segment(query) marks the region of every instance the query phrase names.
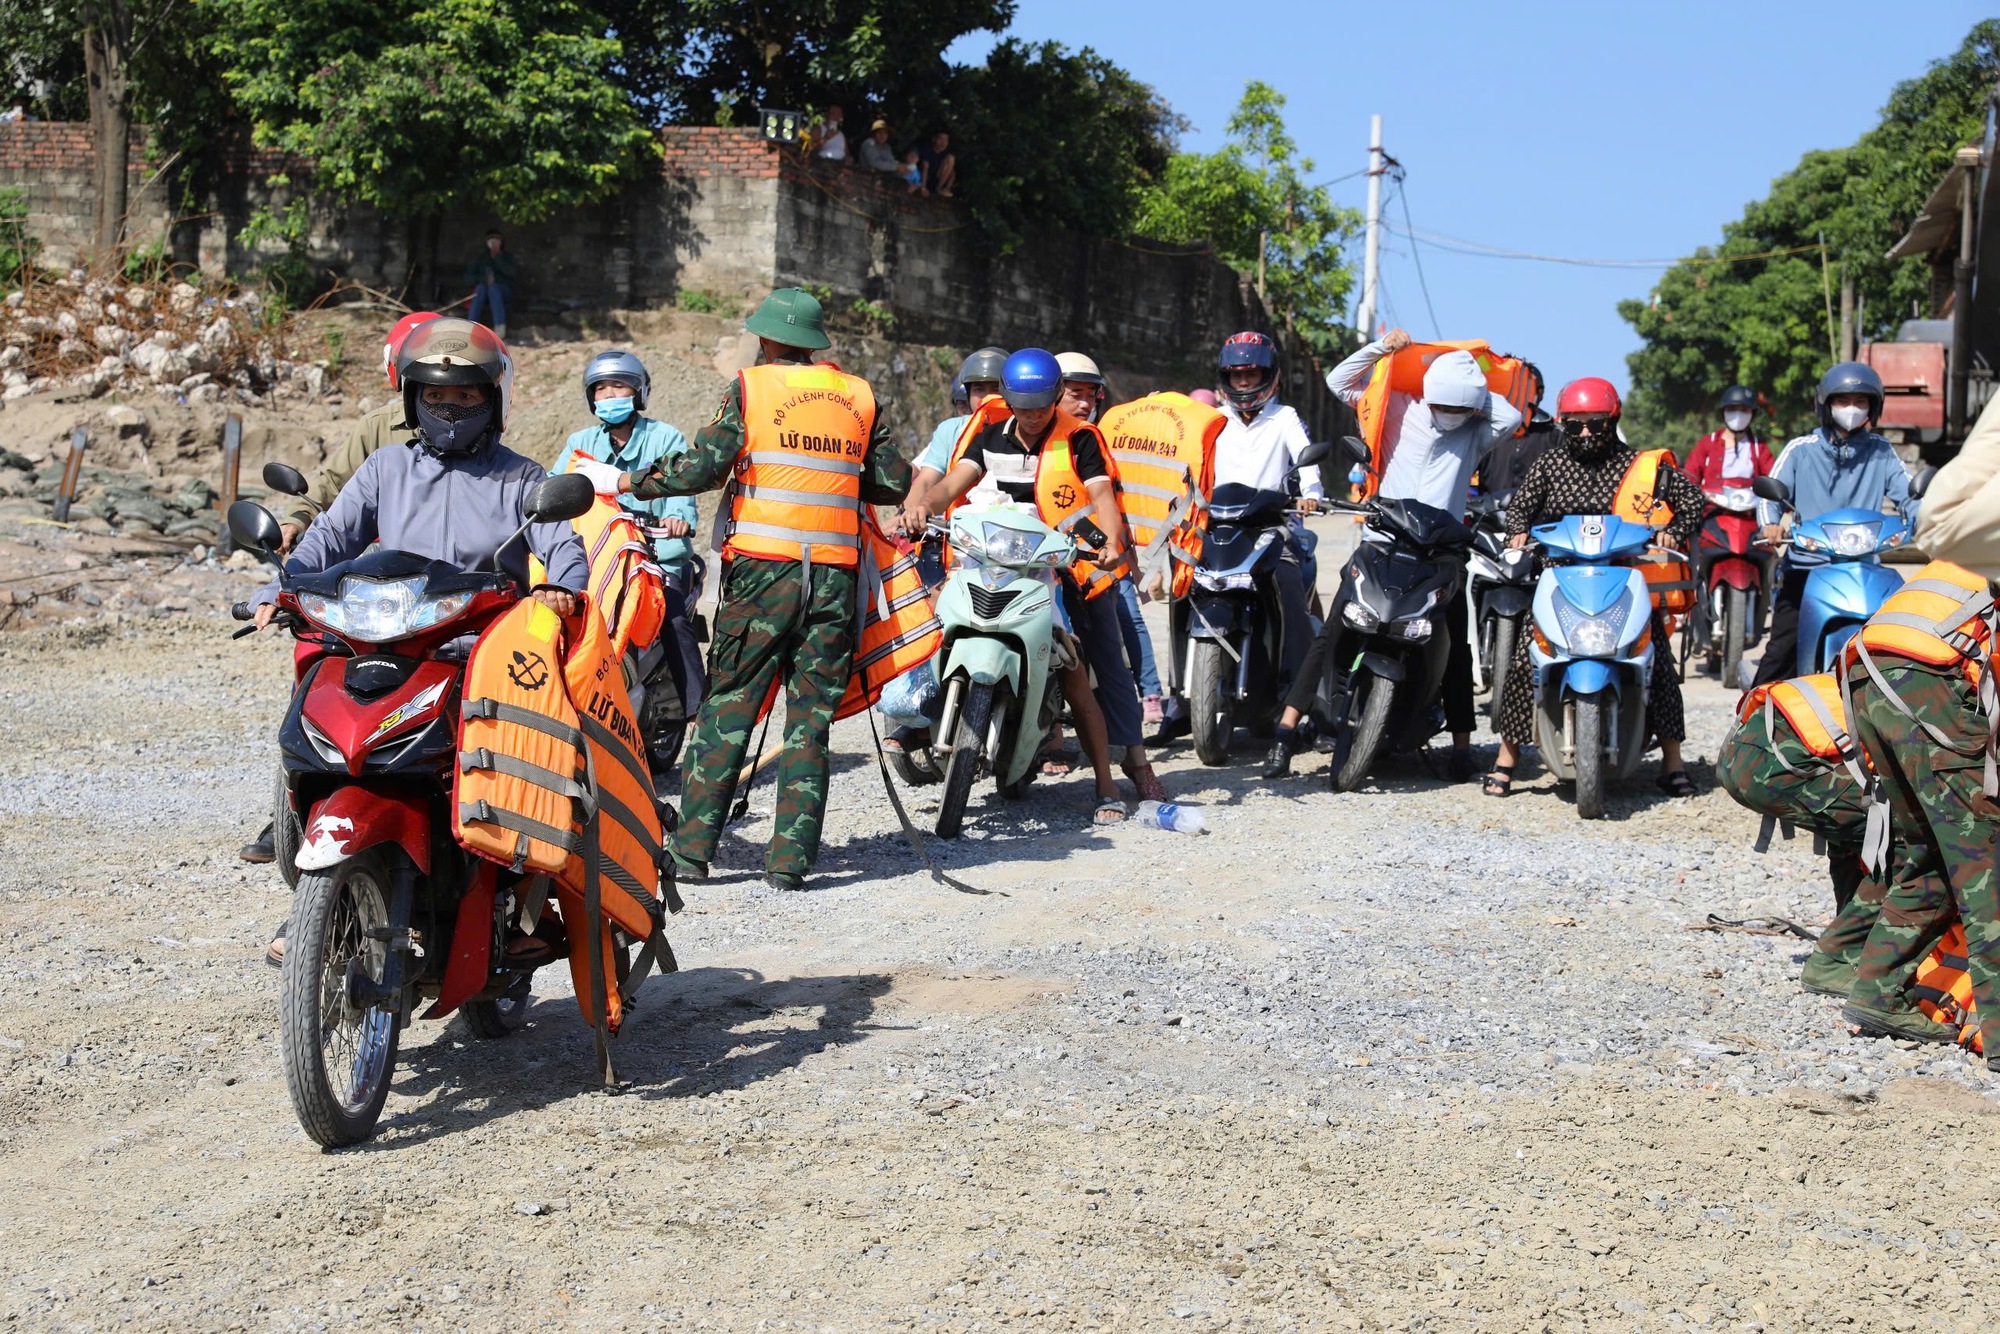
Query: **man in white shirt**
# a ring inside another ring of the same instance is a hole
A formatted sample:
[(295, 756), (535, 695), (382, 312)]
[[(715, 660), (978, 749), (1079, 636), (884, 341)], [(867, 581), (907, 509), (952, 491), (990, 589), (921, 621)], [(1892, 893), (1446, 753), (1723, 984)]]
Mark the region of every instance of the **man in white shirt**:
[(844, 132), (844, 112), (842, 106), (831, 104), (826, 107), (821, 118), (810, 129), (813, 156), (831, 161), (844, 162), (847, 157), (847, 143)]
[[(1268, 491), (1285, 492), (1300, 455), (1309, 443), (1305, 427), (1294, 409), (1277, 401), (1280, 374), (1275, 343), (1262, 333), (1246, 332), (1229, 337), (1217, 355), (1222, 410), (1228, 422), (1215, 444), (1214, 480), (1217, 493), (1230, 484)], [(1280, 695), (1293, 683), (1314, 636), (1308, 612), (1304, 572), (1300, 557), (1301, 533), (1295, 533), (1283, 544), (1274, 575), (1281, 615)], [(1317, 467), (1299, 475), (1303, 509), (1315, 509), (1323, 491)]]

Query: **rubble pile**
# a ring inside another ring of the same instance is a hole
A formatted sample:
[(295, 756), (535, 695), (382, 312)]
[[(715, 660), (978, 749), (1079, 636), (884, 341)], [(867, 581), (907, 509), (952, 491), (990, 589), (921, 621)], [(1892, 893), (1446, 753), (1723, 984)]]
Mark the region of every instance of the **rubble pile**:
[[(69, 522), (84, 534), (160, 537), (198, 544), (213, 544), (220, 534), (221, 516), (216, 510), (217, 490), (201, 478), (156, 478), (85, 464), (81, 470), (77, 494), (69, 510)], [(25, 525), (50, 522), (65, 462), (58, 456), (41, 463), (0, 446), (0, 531), (18, 531)]]
[(331, 388), (326, 361), (295, 360), (288, 319), (277, 318), (262, 293), (227, 288), (207, 288), (176, 279), (139, 283), (93, 278), (79, 269), (62, 278), (35, 282), (6, 294), (0, 305), (0, 401), (53, 389), (82, 388), (92, 394), (153, 392), (184, 403), (225, 402), (258, 405), (281, 399), (318, 400)]

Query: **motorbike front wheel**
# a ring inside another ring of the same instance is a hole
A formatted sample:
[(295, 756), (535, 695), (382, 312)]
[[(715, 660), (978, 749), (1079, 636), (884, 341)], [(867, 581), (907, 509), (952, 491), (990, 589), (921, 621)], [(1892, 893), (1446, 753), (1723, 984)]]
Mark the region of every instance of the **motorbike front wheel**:
[(1490, 632), (1493, 648), (1493, 664), (1489, 671), (1491, 690), (1491, 714), (1497, 720), (1508, 676), (1511, 670), (1521, 625), (1520, 618), (1513, 616), (1496, 616), (1491, 623)]
[(1722, 613), (1724, 620), (1723, 647), (1720, 678), (1725, 687), (1731, 689), (1737, 688), (1745, 641), (1747, 612), (1744, 590), (1728, 584), (1723, 590)]
[(1188, 693), (1192, 739), (1197, 756), (1204, 765), (1217, 766), (1228, 762), (1234, 723), (1225, 693), (1227, 688), (1226, 656), (1222, 645), (1214, 640), (1200, 639), (1192, 642), (1189, 649), (1189, 678)]
[(1580, 818), (1599, 819), (1603, 812), (1606, 778), (1606, 739), (1608, 732), (1610, 698), (1607, 691), (1599, 691), (1573, 697), (1574, 720), (1573, 735), (1575, 751), (1574, 766), (1577, 810)]
[(350, 972), (371, 981), (381, 981), (388, 962), (389, 899), (392, 889), (386, 850), (373, 849), (327, 870), (301, 872), (295, 895), (281, 980), (280, 1038), (283, 1069), (296, 1116), (309, 1136), (323, 1147), (338, 1147), (364, 1141), (375, 1129), (389, 1088), (403, 1020), (401, 998), (360, 1009), (350, 999)]
[(1353, 719), (1354, 702), (1350, 696), (1349, 744), (1343, 761), (1329, 770), (1332, 790), (1340, 792), (1352, 791), (1367, 776), (1385, 741), (1397, 686), (1397, 682), (1369, 673), (1358, 673), (1349, 689), (1365, 691), (1360, 701), (1360, 718)]
[(942, 838), (956, 838), (961, 831), (965, 805), (976, 780), (993, 710), (995, 689), (994, 685), (968, 683), (962, 708), (957, 721), (953, 747), (947, 768), (935, 833)]

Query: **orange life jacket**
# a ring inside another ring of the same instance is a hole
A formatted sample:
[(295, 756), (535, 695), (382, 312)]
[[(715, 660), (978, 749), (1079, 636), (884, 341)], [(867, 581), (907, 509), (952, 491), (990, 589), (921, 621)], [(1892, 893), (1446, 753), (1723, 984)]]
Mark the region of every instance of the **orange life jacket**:
[(844, 719), (873, 705), (891, 681), (929, 660), (942, 644), (942, 628), (912, 557), (901, 553), (882, 532), (872, 512), (863, 523), (864, 553), (860, 594), (860, 623), (849, 684), (834, 717)]
[[(602, 612), (619, 653), (631, 648), (645, 649), (656, 642), (666, 617), (665, 578), (636, 519), (613, 499), (599, 495), (591, 509), (571, 522), (586, 551), (590, 569), (589, 593)], [(563, 471), (573, 471), (578, 459), (592, 459), (586, 450), (573, 450), (564, 462)], [(531, 557), (531, 579), (538, 583), (544, 578), (539, 561)]]
[(1986, 578), (1952, 562), (1937, 560), (1926, 565), (1889, 597), (1852, 640), (1849, 652), (1862, 660), (1883, 655), (1902, 658), (1936, 667), (1958, 667), (1974, 685), (1979, 683), (1993, 644), (1994, 601)]
[(1655, 498), (1658, 476), (1661, 469), (1677, 467), (1671, 449), (1656, 449), (1639, 452), (1623, 478), (1615, 498), (1612, 512), (1617, 517), (1629, 522), (1660, 528), (1672, 522), (1674, 515), (1670, 506)]
[[(637, 729), (625, 690), (621, 657), (595, 608), (587, 598), (568, 621), (537, 602), (525, 599), (495, 620), (477, 641), (466, 664), (461, 707), (460, 748), (454, 783), (454, 836), (469, 852), (523, 873), (542, 873), (553, 879), (571, 944), (579, 1002), (591, 1020), (586, 896), (598, 895), (606, 933), (614, 927), (646, 941), (658, 934), (662, 827)], [(607, 1025), (615, 1032), (620, 1012), (616, 986), (607, 982)], [(584, 856), (594, 845), (596, 861)]]
[[(1069, 441), (1081, 430), (1096, 431), (1095, 427), (1059, 410), (1037, 455), (1034, 494), (1039, 517), (1048, 526), (1066, 534), (1072, 532), (1080, 521), (1091, 518), (1095, 510), (1086, 485), (1076, 472)], [(1069, 574), (1083, 590), (1087, 600), (1101, 595), (1117, 583), (1118, 574), (1102, 570), (1093, 561), (1080, 557), (1069, 566)], [(976, 432), (970, 431), (962, 435), (951, 457), (953, 467), (963, 459)], [(1114, 485), (1121, 479), (1117, 464), (1107, 448), (1103, 453), (1107, 472)], [(947, 517), (964, 503), (963, 496), (946, 509)]]
[(1666, 548), (1653, 548), (1637, 563), (1646, 580), (1653, 607), (1669, 618), (1681, 616), (1691, 611), (1695, 605), (1696, 588), (1690, 563), (1682, 553)]
[(1422, 397), (1424, 372), (1437, 357), (1454, 349), (1470, 352), (1484, 374), (1489, 391), (1511, 402), (1527, 418), (1532, 400), (1532, 378), (1523, 360), (1495, 355), (1485, 339), (1416, 343), (1378, 360), (1356, 409), (1360, 435), (1370, 448), (1371, 462), (1361, 495), (1364, 500), (1376, 493), (1385, 461), (1383, 440), (1391, 394), (1402, 394), (1416, 400)]
[(1781, 718), (1804, 750), (1829, 766), (1841, 764), (1859, 786), (1868, 787), (1867, 757), (1849, 730), (1839, 679), (1830, 673), (1820, 673), (1756, 687), (1746, 693), (1737, 710), (1739, 724), (1761, 714), (1769, 749), (1782, 767), (1797, 773), (1778, 750), (1777, 719)]
[(860, 553), (860, 482), (876, 416), (875, 398), (867, 382), (829, 365), (772, 364), (752, 367), (740, 373), (745, 441), (726, 492), (728, 518), (721, 526), (724, 557), (744, 556), (848, 567), (857, 565)]
[(1114, 407), (1098, 423), (1118, 470), (1120, 499), (1143, 570), (1153, 568), (1162, 554), (1172, 562), (1172, 596), (1185, 597), (1199, 558), (1208, 502), (1213, 492), (1215, 445), (1228, 421), (1223, 413), (1177, 392), (1161, 392)]
[(1975, 1053), (1984, 1054), (1979, 1020), (1974, 1003), (1970, 978), (1967, 939), (1962, 923), (1955, 921), (1917, 967), (1911, 996), (1920, 1011), (1934, 1021), (1959, 1026), (1958, 1044)]

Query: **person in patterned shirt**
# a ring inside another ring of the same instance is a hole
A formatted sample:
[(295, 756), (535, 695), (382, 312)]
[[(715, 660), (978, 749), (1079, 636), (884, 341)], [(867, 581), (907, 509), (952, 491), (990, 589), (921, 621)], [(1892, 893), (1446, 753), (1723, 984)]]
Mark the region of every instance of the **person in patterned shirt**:
[[(1611, 514), (1625, 475), (1638, 456), (1618, 435), (1619, 404), (1614, 390), (1600, 381), (1609, 411), (1563, 411), (1568, 390), (1557, 400), (1561, 443), (1541, 454), (1523, 477), (1506, 510), (1511, 546), (1526, 546), (1531, 528), (1572, 515)], [(1678, 673), (1661, 613), (1653, 611), (1654, 653), (1647, 706), (1649, 730), (1660, 740), (1662, 755), (1658, 786), (1671, 797), (1690, 796), (1695, 791), (1680, 752), (1685, 730)], [(1528, 663), (1527, 636), (1520, 636), (1495, 714), (1494, 728), (1502, 737), (1494, 767), (1483, 785), (1487, 796), (1507, 796), (1521, 748), (1533, 735), (1533, 675)], [(1692, 481), (1674, 467), (1662, 466), (1655, 483), (1656, 498), (1670, 508), (1674, 517), (1659, 534), (1658, 544), (1687, 550), (1703, 515), (1704, 497)]]

